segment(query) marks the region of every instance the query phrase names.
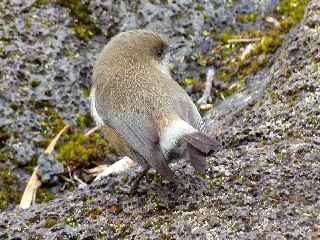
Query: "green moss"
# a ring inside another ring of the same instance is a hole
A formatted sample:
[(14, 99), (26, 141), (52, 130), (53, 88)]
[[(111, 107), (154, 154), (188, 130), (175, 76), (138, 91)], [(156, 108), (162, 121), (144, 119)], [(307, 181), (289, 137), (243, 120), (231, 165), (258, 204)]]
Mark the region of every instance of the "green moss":
[(11, 54), (11, 58), (17, 60), (21, 59), (22, 58), (24, 54), (19, 50), (14, 50)]
[(274, 103), (274, 104), (280, 101), (281, 100), (281, 96), (275, 91), (269, 90), (267, 92), (271, 99), (272, 99), (272, 103)]
[(48, 146), (45, 143), (49, 143), (52, 139), (65, 125), (65, 123), (62, 117), (57, 113), (55, 109), (49, 101), (45, 100), (40, 100), (38, 101), (30, 101), (29, 104), (31, 105), (31, 109), (38, 114), (47, 116), (46, 120), (40, 123), (41, 124), (42, 132), (43, 137), (44, 135), (44, 144), (41, 144), (43, 148)]
[(87, 196), (86, 200), (85, 198), (85, 203), (88, 204), (92, 204), (96, 202), (96, 199), (95, 198), (91, 196)]
[(251, 14), (239, 15), (237, 16), (237, 20), (240, 22), (252, 22), (256, 21), (257, 15), (257, 13), (249, 13)]
[(91, 28), (90, 28), (86, 25), (82, 24), (78, 24), (74, 26), (73, 29), (77, 34), (80, 39), (87, 41), (93, 36), (95, 35), (95, 31)]
[(57, 218), (50, 217), (46, 219), (46, 222), (44, 227), (47, 228), (51, 228), (57, 224), (59, 222)]
[(265, 55), (261, 55), (258, 57), (253, 57), (251, 60), (251, 62), (244, 64), (240, 65), (240, 73), (239, 73), (241, 78), (245, 78), (250, 75), (255, 74), (256, 72), (267, 64), (269, 60), (269, 56)]
[(0, 148), (4, 147), (6, 143), (6, 141), (10, 138), (10, 134), (9, 134), (8, 130), (3, 127), (0, 127)]
[(153, 209), (156, 211), (160, 211), (168, 209), (167, 208), (165, 204), (160, 201), (162, 200), (160, 200), (158, 195), (156, 193), (152, 193), (151, 195), (150, 193), (150, 199), (153, 205)]
[(50, 0), (37, 0), (34, 4), (34, 6), (39, 7), (50, 4), (51, 3), (53, 2)]
[(1, 185), (0, 194), (0, 209), (3, 209), (8, 207), (9, 203), (14, 203), (14, 204), (18, 203), (21, 197), (21, 192), (17, 191), (16, 187), (17, 185), (17, 181), (16, 177), (12, 175), (10, 170), (6, 169), (2, 169), (0, 172), (0, 187)]
[(227, 44), (223, 46), (222, 51), (222, 58), (226, 58), (231, 57), (234, 53), (236, 49), (236, 46), (232, 44)]
[(85, 97), (89, 97), (90, 95), (90, 89), (88, 88), (83, 88), (83, 94)]
[[(281, 44), (281, 39), (278, 37), (271, 38), (271, 36), (276, 35), (276, 34), (269, 32), (258, 32), (252, 30), (245, 32), (228, 34), (216, 49), (213, 50), (219, 57), (215, 60), (221, 63), (221, 68), (217, 72), (217, 78), (222, 81), (226, 81), (235, 80), (241, 81), (248, 76), (256, 73), (260, 69), (268, 62), (269, 58), (269, 54), (274, 52), (277, 47)], [(257, 41), (253, 47), (249, 55), (243, 60), (241, 56), (243, 52), (243, 46), (248, 45), (245, 43), (230, 44), (225, 42), (230, 39), (243, 39), (249, 38), (249, 39), (256, 38), (261, 38), (263, 41)], [(241, 89), (237, 87), (232, 89), (228, 89), (226, 93), (223, 93), (223, 95), (227, 95), (232, 94), (238, 91), (233, 91)], [(239, 87), (242, 83), (238, 85)]]
[(41, 236), (30, 236), (32, 237), (28, 237), (27, 240), (41, 240), (45, 239)]
[(38, 199), (40, 203), (46, 203), (53, 200), (54, 198), (55, 200), (55, 194), (52, 193), (45, 189), (39, 189), (37, 192), (37, 199)]
[[(108, 149), (107, 147), (108, 143), (107, 141), (100, 137), (99, 133), (94, 133), (87, 137), (77, 129), (72, 128), (63, 134), (55, 148), (58, 154), (57, 159), (64, 163), (65, 163), (72, 167), (88, 166), (95, 161), (103, 159)], [(44, 140), (38, 145), (40, 147), (46, 148), (52, 139), (65, 125), (63, 118), (59, 115), (49, 102), (40, 101), (32, 102), (34, 111), (47, 117), (46, 121), (41, 123), (42, 133)], [(91, 117), (88, 115), (80, 115), (76, 121), (79, 128), (83, 129), (89, 127), (92, 121)]]
[(219, 42), (221, 42), (225, 44), (229, 41), (228, 40), (232, 39), (233, 38), (235, 33), (234, 32), (231, 28), (228, 28), (223, 31), (217, 34), (216, 35), (215, 39)]
[(234, 75), (234, 72), (229, 71), (231, 70), (220, 68), (217, 72), (217, 78), (222, 81), (227, 81), (231, 80)]
[(196, 12), (197, 11), (202, 11), (200, 12), (204, 11), (204, 6), (201, 4), (196, 4), (195, 7)]
[(163, 223), (160, 219), (159, 221), (154, 222), (154, 226), (155, 230), (160, 230), (162, 225), (163, 225)]
[(207, 55), (202, 54), (198, 54), (196, 57), (196, 62), (201, 66), (205, 66), (209, 65), (213, 63), (212, 61), (212, 57)]
[(283, 161), (287, 159), (288, 159), (288, 154), (286, 153), (279, 153), (277, 154), (276, 155), (276, 156), (279, 161)]
[[(310, 0), (280, 0), (278, 6), (273, 10), (272, 15), (276, 20), (280, 22), (280, 26), (276, 25), (272, 26), (268, 25), (265, 28), (258, 31), (254, 29), (250, 29), (242, 32), (237, 32), (233, 29), (229, 27), (213, 35), (217, 43), (216, 47), (213, 50), (213, 56), (200, 55), (196, 59), (197, 63), (205, 67), (209, 62), (213, 62), (220, 67), (217, 72), (217, 79), (223, 81), (231, 81), (233, 82), (242, 81), (251, 75), (255, 74), (269, 62), (270, 57), (281, 45), (286, 34), (290, 28), (300, 22), (304, 14), (304, 10), (309, 1)], [(217, 95), (222, 97), (229, 96), (239, 91), (242, 87), (242, 83), (237, 86), (227, 90), (217, 91)], [(243, 22), (254, 22), (257, 18), (257, 13), (249, 13), (251, 14), (237, 16), (238, 21)], [(251, 39), (251, 50), (244, 58), (243, 56), (244, 50), (248, 48), (249, 42), (241, 42), (233, 43), (228, 40), (232, 39)]]
[(71, 141), (60, 147), (58, 156), (58, 160), (63, 161), (72, 162), (72, 161), (76, 162), (83, 161), (88, 161), (89, 156), (95, 155), (95, 151), (91, 151), (86, 149), (84, 146), (80, 145), (79, 145), (78, 141)]
[(282, 44), (282, 40), (279, 36), (275, 34), (270, 34), (270, 33), (263, 36), (262, 37), (260, 42), (261, 48), (263, 53), (271, 53), (275, 52), (276, 49)]
[(5, 240), (6, 239), (10, 239), (8, 233), (0, 233), (0, 239)]
[(77, 126), (81, 128), (82, 129), (88, 128), (91, 124), (93, 122), (91, 116), (88, 114), (84, 114), (86, 115), (81, 114), (76, 120)]
[(153, 225), (154, 224), (150, 221), (148, 221), (142, 226), (146, 229), (151, 229)]
[(222, 98), (230, 96), (239, 91), (245, 84), (245, 80), (243, 78), (241, 79), (237, 82), (233, 84), (227, 89), (223, 91), (220, 91), (220, 94), (223, 95)]
[(118, 234), (122, 234), (124, 233), (126, 229), (126, 225), (120, 221), (118, 222), (117, 222), (113, 224), (112, 225), (114, 229), (114, 231)]
[(101, 159), (104, 157), (107, 150), (107, 142), (96, 133), (92, 134), (88, 137), (82, 134), (75, 132), (64, 135), (63, 140), (64, 140), (57, 148), (58, 154), (57, 159), (70, 165), (73, 167), (87, 166), (93, 161)]
[(194, 79), (188, 78), (187, 78), (183, 81), (184, 85), (188, 86), (192, 86), (198, 83), (198, 81)]
[(24, 26), (26, 31), (29, 31), (30, 30), (32, 25), (31, 26), (31, 22), (29, 18), (29, 17), (25, 17), (24, 20)]
[[(42, 131), (43, 136), (49, 138), (47, 142), (50, 142), (53, 137), (65, 126), (64, 120), (57, 114), (55, 113), (51, 113), (53, 114), (49, 115), (47, 121), (41, 123)], [(48, 146), (43, 146), (46, 147)]]
[(210, 36), (210, 32), (206, 30), (204, 30), (202, 34), (203, 36), (207, 38), (208, 37)]
[(70, 14), (74, 19), (74, 24), (73, 28), (74, 30), (77, 34), (79, 38), (85, 41), (87, 41), (91, 39), (94, 35), (101, 33), (101, 30), (92, 22), (91, 17), (90, 18), (91, 13), (86, 4), (82, 4), (81, 0), (58, 0), (57, 3), (62, 6), (67, 8), (70, 10)]
[[(160, 232), (161, 227), (165, 225), (169, 225), (168, 224), (164, 219), (159, 219), (155, 220), (151, 220), (146, 222), (143, 226), (145, 229), (153, 229), (158, 232), (159, 230)], [(170, 238), (166, 238), (169, 236), (162, 235), (161, 239), (172, 239)]]
[(100, 215), (102, 214), (103, 210), (100, 208), (85, 208), (84, 211), (89, 217), (90, 215), (90, 218), (95, 219)]
[(65, 224), (69, 225), (73, 227), (74, 227), (78, 224), (77, 219), (73, 216), (67, 216), (64, 220)]
[(38, 112), (36, 111), (44, 112), (42, 111), (46, 108), (51, 108), (49, 109), (53, 108), (52, 104), (47, 100), (38, 100), (36, 101), (30, 101), (29, 104), (30, 105), (32, 110)]
[(9, 153), (5, 152), (1, 152), (0, 155), (0, 162), (6, 162), (9, 158)]
[(223, 175), (216, 177), (210, 180), (209, 181), (209, 187), (212, 188), (220, 187), (225, 181), (226, 177)]
[(109, 235), (108, 232), (102, 231), (104, 230), (99, 230), (97, 237), (97, 240), (105, 240), (109, 239), (108, 236)]
[(311, 0), (281, 0), (279, 4), (276, 9), (276, 11), (280, 16), (281, 14), (281, 25), (282, 29), (288, 32), (289, 29), (301, 21), (304, 15), (305, 8), (310, 1)]
[(3, 209), (8, 207), (8, 205), (9, 193), (6, 191), (0, 191), (0, 209)]
[(32, 80), (31, 83), (31, 87), (35, 88), (39, 86), (41, 84), (41, 80)]
[(320, 121), (320, 116), (318, 115), (309, 115), (308, 117), (307, 115), (306, 122), (310, 127), (316, 129), (317, 127), (318, 125), (319, 127)]
[(160, 185), (163, 185), (164, 178), (159, 174), (155, 173), (148, 172), (146, 175), (146, 179), (147, 181), (151, 181), (155, 182)]

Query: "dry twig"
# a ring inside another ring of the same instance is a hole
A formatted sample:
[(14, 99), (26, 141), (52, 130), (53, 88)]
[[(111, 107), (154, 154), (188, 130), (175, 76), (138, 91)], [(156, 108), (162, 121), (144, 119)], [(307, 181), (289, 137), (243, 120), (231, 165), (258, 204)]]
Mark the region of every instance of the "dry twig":
[(230, 44), (243, 43), (248, 43), (257, 42), (261, 40), (260, 38), (244, 38), (240, 39), (230, 39), (226, 42)]
[(102, 126), (98, 125), (88, 131), (85, 135), (85, 136), (89, 136), (90, 135), (101, 128), (101, 127)]
[(197, 101), (197, 104), (200, 105), (200, 110), (202, 105), (205, 105), (212, 102), (212, 98), (211, 93), (213, 83), (215, 76), (215, 70), (212, 66), (212, 68), (209, 68), (207, 72), (205, 85), (205, 89), (204, 89), (202, 97)]

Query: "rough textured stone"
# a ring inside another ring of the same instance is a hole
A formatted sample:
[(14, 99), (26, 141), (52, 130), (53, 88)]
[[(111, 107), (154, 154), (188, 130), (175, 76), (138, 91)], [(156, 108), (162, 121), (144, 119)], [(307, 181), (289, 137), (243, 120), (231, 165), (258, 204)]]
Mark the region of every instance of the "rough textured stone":
[[(121, 238), (128, 239), (304, 239), (319, 236), (320, 190), (320, 147), (319, 130), (320, 74), (319, 63), (320, 29), (317, 23), (320, 13), (320, 2), (313, 0), (309, 5), (303, 21), (299, 26), (291, 30), (283, 46), (278, 50), (269, 66), (252, 78), (246, 90), (230, 98), (215, 108), (211, 115), (214, 131), (220, 134), (225, 143), (225, 148), (210, 158), (207, 176), (195, 176), (192, 168), (183, 161), (173, 164), (177, 178), (175, 184), (164, 183), (151, 173), (143, 179), (135, 193), (128, 193), (125, 175), (110, 177), (63, 196), (48, 203), (23, 211), (19, 210), (5, 211), (0, 214), (0, 231), (3, 238), (26, 238), (30, 236), (48, 239), (60, 238), (113, 239)], [(60, 21), (66, 21), (67, 16)]]
[[(6, 145), (9, 151), (14, 153), (12, 159), (22, 165), (28, 164), (34, 155), (39, 155), (44, 151), (39, 146), (44, 137), (43, 123), (51, 123), (50, 114), (45, 114), (44, 108), (49, 106), (52, 112), (56, 112), (65, 122), (73, 125), (79, 115), (89, 113), (89, 98), (83, 93), (90, 85), (92, 66), (98, 54), (110, 38), (118, 32), (138, 28), (144, 28), (156, 30), (169, 36), (171, 40), (172, 55), (169, 61), (175, 79), (180, 81), (187, 77), (200, 78), (200, 74), (204, 71), (194, 60), (197, 54), (208, 52), (214, 44), (213, 40), (203, 36), (203, 31), (214, 28), (218, 30), (228, 25), (239, 29), (234, 20), (236, 14), (241, 13), (258, 12), (261, 19), (267, 14), (277, 1), (273, 0), (255, 1), (227, 1), (221, 0), (212, 2), (208, 1), (178, 1), (173, 4), (164, 4), (159, 1), (82, 1), (92, 13), (90, 17), (103, 33), (84, 43), (76, 36), (73, 26), (73, 20), (68, 9), (54, 3), (37, 6), (37, 1), (12, 1), (6, 0), (0, 3), (0, 11), (2, 18), (0, 22), (0, 66), (1, 70), (0, 81), (0, 127), (5, 127), (12, 134)], [(54, 136), (50, 131), (45, 135)], [(201, 6), (202, 10), (197, 10), (197, 6)], [(39, 85), (35, 87), (35, 80)]]
[(41, 154), (38, 159), (38, 170), (37, 172), (40, 177), (42, 183), (53, 183), (57, 182), (58, 178), (58, 175), (64, 172), (64, 168), (62, 163), (56, 160), (55, 156), (53, 155)]

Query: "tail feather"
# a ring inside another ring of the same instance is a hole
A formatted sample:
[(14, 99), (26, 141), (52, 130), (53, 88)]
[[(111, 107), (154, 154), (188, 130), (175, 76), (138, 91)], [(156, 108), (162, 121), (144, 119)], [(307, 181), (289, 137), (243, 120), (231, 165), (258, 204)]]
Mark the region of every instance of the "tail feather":
[(207, 167), (206, 156), (201, 152), (192, 146), (189, 146), (187, 150), (189, 161), (190, 159), (191, 164), (195, 169), (198, 172), (203, 173), (206, 171)]
[[(172, 160), (184, 157), (187, 157), (190, 161), (193, 167), (199, 172), (204, 172), (206, 169), (206, 157), (211, 151), (216, 151), (222, 147), (219, 142), (213, 138), (208, 136), (196, 129), (186, 122), (181, 119), (177, 119), (169, 123), (160, 133), (160, 145), (161, 151), (168, 162)], [(164, 173), (168, 172), (167, 169), (162, 169)]]
[(192, 166), (194, 167), (197, 172), (204, 173), (207, 168), (206, 158), (209, 153), (213, 151), (216, 151), (221, 148), (221, 147), (220, 143), (216, 140), (199, 132), (195, 132), (190, 134), (182, 136), (182, 141), (188, 142), (187, 143), (187, 149), (188, 157), (190, 161)]
[(205, 135), (205, 134), (198, 132), (193, 132), (195, 133), (188, 134), (183, 136), (181, 140), (186, 142), (192, 146), (196, 149), (205, 154), (209, 154), (212, 151), (216, 151), (221, 148), (221, 144), (216, 140), (215, 139)]

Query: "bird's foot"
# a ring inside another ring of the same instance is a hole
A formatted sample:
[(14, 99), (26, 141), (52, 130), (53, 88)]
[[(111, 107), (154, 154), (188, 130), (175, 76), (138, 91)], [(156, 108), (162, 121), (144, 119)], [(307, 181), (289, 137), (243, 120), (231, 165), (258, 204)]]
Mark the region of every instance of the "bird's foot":
[(112, 174), (117, 174), (123, 172), (125, 172), (137, 166), (137, 162), (126, 156), (127, 157), (124, 157), (118, 161), (109, 166), (104, 166), (102, 171), (98, 174), (94, 180), (95, 181), (99, 180), (102, 178)]

